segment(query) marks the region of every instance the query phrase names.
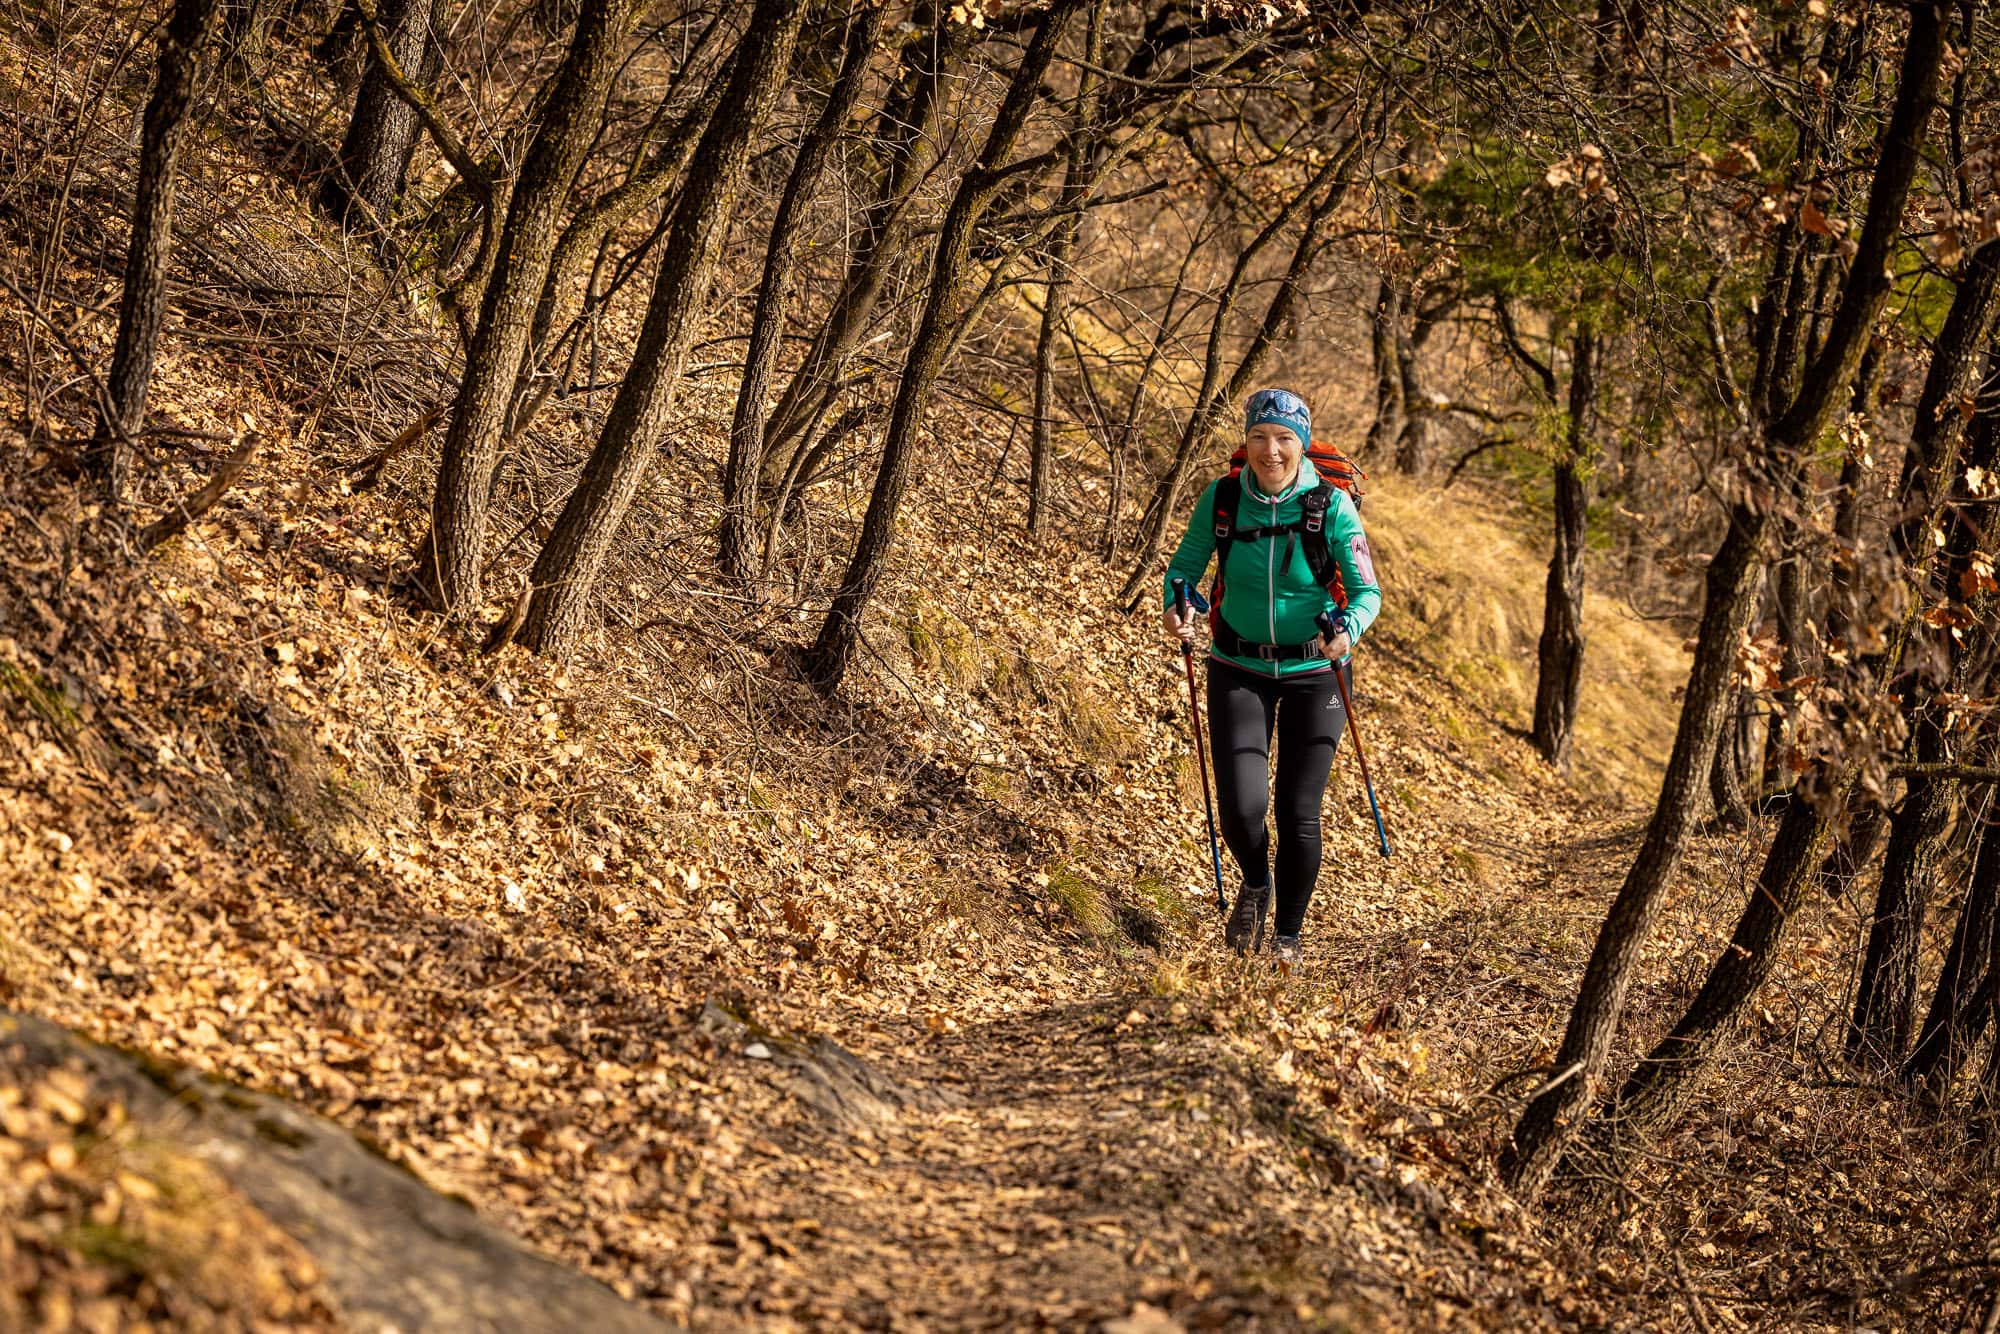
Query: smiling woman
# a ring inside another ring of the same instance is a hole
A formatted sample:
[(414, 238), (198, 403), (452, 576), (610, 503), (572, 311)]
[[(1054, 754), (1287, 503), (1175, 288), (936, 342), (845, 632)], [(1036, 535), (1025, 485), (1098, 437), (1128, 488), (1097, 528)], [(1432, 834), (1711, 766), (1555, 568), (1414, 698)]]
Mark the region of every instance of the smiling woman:
[[(1276, 780), (1276, 913), (1274, 951), (1286, 967), (1299, 956), (1299, 936), (1320, 864), (1320, 806), (1345, 717), (1337, 672), (1351, 673), (1350, 649), (1374, 620), (1382, 600), (1358, 512), (1346, 491), (1322, 478), (1306, 454), (1312, 420), (1305, 400), (1287, 388), (1255, 391), (1245, 403), (1244, 471), (1219, 479), (1203, 493), (1167, 572), (1166, 633), (1192, 643), (1195, 617), (1176, 611), (1171, 591), (1177, 579), (1193, 587), (1215, 555), (1207, 704), (1222, 834), (1243, 875), (1226, 930), (1226, 943), (1240, 953), (1260, 947), (1273, 886), (1266, 815), (1272, 804), (1270, 764), (1273, 734), (1278, 737)], [(1324, 614), (1336, 628), (1328, 635), (1316, 628)]]

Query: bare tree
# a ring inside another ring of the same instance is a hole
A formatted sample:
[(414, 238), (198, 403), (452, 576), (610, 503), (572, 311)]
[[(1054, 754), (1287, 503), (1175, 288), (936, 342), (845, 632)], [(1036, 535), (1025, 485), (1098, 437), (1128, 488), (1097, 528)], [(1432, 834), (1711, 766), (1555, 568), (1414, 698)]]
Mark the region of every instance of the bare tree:
[(1052, 417), (1057, 344), (1069, 329), (1072, 256), (1082, 222), (1082, 206), (1089, 189), (1088, 157), (1100, 147), (1092, 132), (1098, 66), (1102, 65), (1104, 4), (1100, 1), (1091, 11), (1073, 113), (1064, 183), (1057, 204), (1066, 212), (1049, 247), (1044, 305), (1036, 347), (1030, 449), (1030, 475), (1026, 527), (1032, 534), (1043, 531), (1048, 511), (1052, 447)]
[(1583, 630), (1584, 561), (1589, 496), (1586, 478), (1590, 463), (1589, 421), (1597, 394), (1598, 336), (1586, 319), (1572, 335), (1565, 438), (1554, 468), (1554, 545), (1546, 585), (1543, 627), (1538, 648), (1538, 671), (1532, 740), (1545, 759), (1558, 766), (1567, 764), (1574, 729), (1585, 649)]
[(175, 195), (181, 146), (220, 0), (176, 0), (161, 36), (154, 86), (144, 113), (141, 150), (114, 351), (107, 385), (108, 415), (99, 425), (106, 439), (95, 466), (114, 505), (123, 503), (134, 461), (133, 440), (143, 428), (151, 375), (168, 304), (168, 265), (171, 254)]
[(583, 0), (570, 46), (543, 105), (540, 122), (511, 191), (492, 275), (484, 284), (479, 314), (447, 430), (433, 499), (431, 528), (418, 550), (417, 586), (437, 609), (457, 615), (472, 615), (480, 601), (491, 485), (503, 431), (566, 201), (595, 134), (631, 13), (627, 0)]
[(719, 537), (719, 560), (725, 575), (743, 585), (750, 584), (756, 546), (757, 482), (762, 471), (769, 393), (799, 262), (797, 243), (833, 152), (860, 97), (867, 68), (877, 46), (886, 17), (885, 6), (852, 3), (847, 8), (848, 35), (841, 68), (819, 116), (798, 150), (771, 228), (745, 362), (734, 412), (724, 481), (723, 516)]
[(862, 615), (876, 587), (912, 467), (922, 416), (953, 339), (965, 297), (975, 232), (990, 203), (1010, 178), (1047, 160), (1010, 161), (1031, 111), (1065, 25), (1084, 0), (1054, 0), (1038, 21), (1033, 40), (1019, 62), (976, 162), (963, 174), (940, 233), (922, 314), (906, 358), (885, 436), (883, 456), (857, 546), (807, 660), (811, 680), (822, 693), (837, 689), (857, 648)]
[[(1902, 1064), (1915, 1028), (1918, 955), (1934, 874), (1952, 814), (1963, 801), (1955, 778), (1919, 771), (1908, 777), (1906, 795), (1890, 814), (1889, 839), (1846, 1040), (1849, 1056), (1887, 1069)], [(1896, 552), (1911, 568), (1921, 567), (1931, 555), (1929, 498), (1955, 483), (1935, 476), (1941, 460), (1957, 456), (1966, 421), (1958, 406), (1967, 399), (2000, 307), (2000, 243), (1989, 242), (1971, 254), (1934, 349), (1915, 417), (1901, 488), (1903, 518), (1892, 529)], [(1954, 744), (1930, 690), (1902, 691), (1904, 721), (1910, 735), (1909, 758), (1923, 770), (1948, 765)], [(1923, 589), (1928, 599), (1953, 594), (1949, 584), (1979, 544), (1981, 524), (1961, 517), (1946, 536), (1945, 587)], [(1964, 651), (1956, 635), (1947, 635), (1941, 652), (1954, 665), (1940, 688), (1963, 691), (1969, 684), (1964, 675), (1976, 656)], [(1994, 467), (1993, 429), (1983, 417), (1971, 443), (1973, 467)]]
[[(1626, 989), (1692, 827), (1731, 691), (1737, 645), (1752, 611), (1774, 507), (1752, 490), (1729, 506), (1729, 528), (1706, 573), (1706, 598), (1679, 726), (1658, 801), (1642, 845), (1599, 932), (1551, 1074), (1525, 1109), (1501, 1164), (1504, 1177), (1522, 1194), (1537, 1195), (1557, 1166), (1581, 1112), (1593, 1099), (1623, 1011)], [(1802, 466), (1849, 388), (1891, 286), (1884, 266), (1901, 233), (1902, 210), (1919, 165), (1927, 122), (1936, 99), (1943, 42), (1938, 6), (1913, 5), (1893, 109), (1885, 129), (1853, 262), (1847, 270), (1834, 316), (1780, 413), (1765, 418), (1755, 462), (1769, 487)]]
[[(1201, 384), (1170, 464), (1156, 483), (1140, 525), (1139, 556), (1119, 595), (1129, 606), (1136, 605), (1164, 545), (1169, 518), (1203, 448), (1260, 375), (1274, 343), (1290, 319), (1301, 286), (1324, 248), (1324, 227), (1350, 186), (1345, 175), (1360, 155), (1374, 126), (1361, 125), (1331, 154), (1239, 254), (1212, 313)], [(1301, 227), (1293, 252), (1246, 347), (1239, 348), (1236, 366), (1225, 381), (1222, 370), (1231, 353), (1231, 320), (1259, 256), (1294, 224)]]
[(657, 449), (687, 352), (714, 281), (753, 136), (780, 94), (803, 16), (803, 0), (758, 0), (738, 51), (729, 85), (695, 152), (633, 358), (589, 461), (533, 567), (521, 642), (537, 652), (566, 655), (582, 627), (599, 570)]

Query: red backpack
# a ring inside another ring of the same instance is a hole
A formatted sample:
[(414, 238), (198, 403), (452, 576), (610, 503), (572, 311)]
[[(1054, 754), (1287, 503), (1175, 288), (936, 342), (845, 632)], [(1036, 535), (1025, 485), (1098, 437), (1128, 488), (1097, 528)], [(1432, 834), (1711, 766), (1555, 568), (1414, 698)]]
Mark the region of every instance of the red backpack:
[(1234, 522), (1241, 491), (1240, 475), (1246, 463), (1246, 449), (1240, 446), (1230, 457), (1228, 472), (1216, 488), (1213, 507), (1216, 548), (1216, 577), (1211, 591), (1210, 624), (1219, 623), (1223, 584), (1222, 578), (1230, 546), (1236, 540), (1286, 536), (1285, 562), (1288, 567), (1299, 533), (1307, 538), (1301, 545), (1315, 580), (1326, 589), (1339, 608), (1348, 605), (1340, 568), (1331, 551), (1324, 525), (1335, 488), (1347, 492), (1357, 509), (1362, 501), (1365, 473), (1334, 444), (1316, 439), (1311, 442), (1305, 453), (1321, 479), (1321, 484), (1302, 498), (1303, 516), (1290, 524), (1238, 531)]

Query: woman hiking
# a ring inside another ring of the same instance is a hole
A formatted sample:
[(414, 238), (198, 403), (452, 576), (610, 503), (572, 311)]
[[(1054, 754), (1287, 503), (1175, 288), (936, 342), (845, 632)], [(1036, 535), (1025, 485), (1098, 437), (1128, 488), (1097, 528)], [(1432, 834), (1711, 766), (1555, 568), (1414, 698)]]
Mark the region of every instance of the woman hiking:
[[(1310, 412), (1301, 396), (1275, 387), (1250, 394), (1245, 407), (1245, 465), (1240, 473), (1219, 479), (1203, 492), (1166, 573), (1166, 633), (1192, 643), (1196, 608), (1177, 614), (1172, 591), (1176, 578), (1193, 588), (1220, 546), (1206, 692), (1222, 836), (1243, 877), (1225, 930), (1226, 944), (1241, 954), (1260, 936), (1274, 885), (1265, 813), (1276, 795), (1275, 955), (1287, 967), (1299, 959), (1299, 938), (1321, 861), (1320, 808), (1345, 717), (1334, 673), (1351, 671), (1350, 650), (1374, 620), (1382, 602), (1365, 534), (1352, 498), (1321, 478), (1305, 452), (1312, 438)], [(1269, 782), (1273, 734), (1278, 745), (1275, 784)], [(1316, 622), (1329, 613), (1334, 632), (1323, 636)]]

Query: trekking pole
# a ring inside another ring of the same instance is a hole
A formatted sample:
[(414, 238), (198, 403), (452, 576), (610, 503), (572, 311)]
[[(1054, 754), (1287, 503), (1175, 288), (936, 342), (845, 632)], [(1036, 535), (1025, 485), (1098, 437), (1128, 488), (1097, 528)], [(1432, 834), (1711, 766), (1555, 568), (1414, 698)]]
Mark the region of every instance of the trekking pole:
[[(1336, 685), (1340, 696), (1378, 834), (1380, 854), (1386, 858), (1392, 854), (1361, 742), (1345, 678), (1339, 663), (1333, 666)], [(1338, 631), (1330, 614), (1323, 611), (1317, 618), (1317, 624), (1326, 638), (1331, 639)]]
[[(1190, 708), (1210, 844), (1216, 896), (1219, 912), (1226, 916), (1228, 907), (1223, 880), (1213, 801), (1210, 792), (1206, 751), (1195, 681), (1192, 643), (1183, 639), (1181, 646), (1190, 700)], [(1171, 580), (1177, 614), (1184, 623), (1190, 614), (1186, 581), (1178, 577)]]

